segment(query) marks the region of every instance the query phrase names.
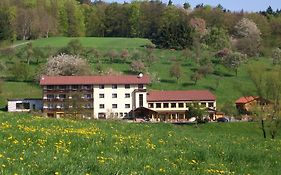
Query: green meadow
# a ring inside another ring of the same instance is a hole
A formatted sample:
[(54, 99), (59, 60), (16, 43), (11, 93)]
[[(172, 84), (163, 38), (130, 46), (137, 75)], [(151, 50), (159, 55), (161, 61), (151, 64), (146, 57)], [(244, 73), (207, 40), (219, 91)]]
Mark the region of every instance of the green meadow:
[(198, 175), (207, 174), (272, 175), (278, 175), (281, 170), (281, 143), (280, 136), (275, 140), (263, 140), (258, 123), (210, 123), (202, 125), (191, 125), (179, 126), (165, 123), (149, 124), (126, 123), (119, 121), (76, 121), (65, 119), (54, 119), (38, 117), (33, 117), (23, 114), (16, 114), (0, 113), (0, 139), (0, 174), (12, 174), (25, 175), (38, 174), (47, 175), (54, 174), (58, 175), (69, 174), (75, 175), (114, 174), (169, 174)]
[[(225, 103), (229, 103), (233, 104), (236, 99), (244, 95), (254, 95), (255, 93), (252, 82), (249, 79), (247, 72), (248, 65), (255, 63), (265, 63), (269, 65), (270, 61), (268, 58), (260, 57), (244, 63), (239, 67), (237, 77), (234, 71), (226, 69), (222, 65), (214, 63), (213, 64), (214, 73), (206, 75), (195, 84), (191, 79), (191, 75), (197, 67), (194, 58), (194, 53), (191, 51), (188, 55), (184, 55), (183, 51), (158, 49), (153, 49), (152, 54), (157, 57), (156, 61), (151, 63), (148, 61), (144, 62), (147, 66), (147, 72), (155, 76), (158, 81), (154, 81), (148, 88), (158, 90), (175, 90), (198, 89), (207, 89), (213, 92), (217, 97), (217, 103), (219, 107), (223, 106)], [(95, 48), (102, 55), (106, 55), (107, 52), (114, 50), (119, 54), (123, 49), (127, 49), (131, 56), (136, 52), (146, 55), (148, 51), (144, 46), (150, 43), (150, 41), (146, 39), (134, 38), (108, 38), (86, 37), (71, 38), (65, 37), (50, 37), (52, 38), (41, 39), (30, 41), (34, 47), (38, 47), (47, 50), (57, 50), (67, 45), (72, 39), (78, 39), (84, 48)], [(28, 97), (41, 97), (40, 87), (37, 83), (14, 82), (9, 82), (5, 81), (3, 87), (2, 93), (0, 95), (0, 107), (5, 107), (7, 98)], [(111, 69), (116, 72), (124, 74), (131, 74), (130, 66), (131, 60), (122, 61), (122, 58), (116, 58), (112, 63), (107, 56), (102, 56), (98, 58), (91, 56), (88, 59), (95, 73), (98, 65), (100, 66), (105, 70)], [(170, 68), (175, 62), (181, 65), (182, 74), (178, 82), (175, 78), (170, 76)], [(17, 58), (8, 58), (2, 55), (0, 59), (10, 66), (19, 59)], [(214, 59), (214, 52), (202, 50), (201, 57), (203, 58)], [(45, 63), (47, 59), (42, 59), (39, 64), (32, 63), (29, 67), (31, 68), (32, 72), (36, 72), (40, 65)], [(0, 75), (4, 78), (9, 75), (7, 71), (0, 70)], [(22, 48), (25, 44), (16, 47), (16, 49)], [(220, 71), (220, 75), (215, 73)]]

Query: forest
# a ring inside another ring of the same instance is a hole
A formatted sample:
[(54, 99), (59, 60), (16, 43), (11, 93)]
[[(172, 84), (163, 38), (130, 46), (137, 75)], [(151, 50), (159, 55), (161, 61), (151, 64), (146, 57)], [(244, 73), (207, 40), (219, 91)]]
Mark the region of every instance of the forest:
[(160, 1), (133, 1), (130, 3), (109, 3), (101, 1), (79, 0), (1, 0), (0, 5), (0, 41), (13, 42), (17, 40), (26, 40), (56, 36), (79, 37), (79, 36), (96, 37), (123, 37), (146, 38), (150, 39), (160, 48), (184, 49), (201, 43), (218, 50), (226, 47), (230, 47), (232, 43), (245, 36), (238, 32), (236, 26), (241, 19), (245, 18), (250, 20), (244, 22), (251, 22), (258, 27), (257, 31), (263, 42), (256, 42), (256, 36), (250, 36), (246, 38), (236, 47), (241, 50), (246, 50), (245, 46), (249, 47), (249, 43), (254, 44), (253, 48), (246, 48), (251, 50), (250, 56), (258, 53), (267, 54), (266, 48), (274, 46), (277, 47), (281, 45), (281, 10), (274, 11), (270, 6), (264, 11), (252, 13), (245, 12), (242, 10), (238, 12), (233, 12), (226, 9), (219, 4), (215, 8), (208, 5), (200, 4), (193, 8), (187, 2), (179, 6), (173, 5), (172, 0), (167, 4)]

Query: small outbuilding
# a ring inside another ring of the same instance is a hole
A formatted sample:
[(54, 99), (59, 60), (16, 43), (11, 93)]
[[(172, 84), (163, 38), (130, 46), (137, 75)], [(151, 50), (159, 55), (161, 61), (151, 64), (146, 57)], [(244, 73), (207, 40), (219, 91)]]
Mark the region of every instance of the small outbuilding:
[(43, 109), (43, 100), (39, 98), (18, 98), (16, 99), (7, 99), (8, 103), (8, 112), (23, 112), (38, 111)]

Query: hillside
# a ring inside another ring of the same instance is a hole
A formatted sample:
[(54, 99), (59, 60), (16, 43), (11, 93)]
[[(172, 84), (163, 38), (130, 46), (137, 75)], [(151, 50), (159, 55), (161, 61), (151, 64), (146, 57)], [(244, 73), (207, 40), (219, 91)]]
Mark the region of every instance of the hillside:
[[(156, 77), (160, 81), (154, 81), (149, 88), (151, 89), (164, 90), (202, 89), (209, 89), (217, 96), (217, 100), (219, 107), (226, 103), (234, 103), (235, 100), (241, 96), (246, 94), (255, 94), (254, 90), (247, 74), (247, 66), (254, 63), (263, 63), (267, 64), (271, 62), (265, 58), (258, 58), (243, 64), (239, 68), (237, 78), (235, 75), (234, 71), (225, 68), (218, 64), (214, 63), (213, 64), (214, 73), (208, 74), (195, 84), (191, 79), (191, 75), (197, 67), (194, 58), (194, 53), (190, 52), (188, 55), (184, 55), (184, 51), (157, 49), (153, 49), (150, 54), (154, 55), (156, 59), (153, 62), (145, 61), (147, 68), (147, 72)], [(105, 55), (110, 51), (115, 51), (119, 54), (123, 49), (128, 49), (130, 55), (133, 56), (136, 52), (143, 55), (145, 60), (148, 50), (142, 46), (151, 42), (145, 39), (123, 38), (85, 38), (75, 38), (79, 40), (84, 47), (91, 48), (95, 48), (101, 55)], [(26, 97), (41, 97), (41, 91), (38, 85), (34, 83), (14, 82), (5, 81), (4, 83), (2, 92), (0, 96), (0, 106), (4, 107), (7, 98)], [(131, 60), (123, 61), (118, 57), (112, 63), (107, 56), (100, 56), (98, 59), (93, 56), (89, 56), (87, 59), (91, 64), (95, 72), (98, 64), (102, 67), (102, 69), (107, 70), (111, 68), (116, 72), (127, 74), (131, 74), (130, 66)], [(39, 47), (43, 50), (53, 50), (55, 51), (66, 46), (69, 41), (74, 38), (55, 37), (55, 38), (42, 39), (31, 41), (34, 48)], [(175, 78), (170, 76), (170, 67), (174, 64), (179, 64), (182, 70), (182, 74), (178, 82)], [(11, 66), (20, 59), (18, 58), (8, 59), (10, 58), (2, 54), (2, 61), (8, 65), (7, 67)], [(33, 63), (29, 65), (31, 72), (35, 72), (46, 60), (44, 57), (39, 64)], [(213, 59), (214, 52), (209, 51), (202, 51), (202, 58)], [(9, 73), (8, 69), (0, 71), (0, 75), (3, 77), (9, 77)], [(22, 49), (25, 50), (25, 45), (21, 45), (16, 48), (16, 50)], [(222, 75), (220, 77), (216, 74), (219, 70)]]
[(178, 126), (170, 124), (138, 124), (109, 121), (75, 121), (64, 119), (52, 119), (4, 113), (0, 113), (1, 143), (0, 152), (1, 174), (54, 174), (58, 175), (63, 174), (137, 174), (231, 174), (277, 174), (281, 171), (280, 161), (280, 136), (275, 140), (270, 140), (264, 141), (257, 123), (210, 123), (205, 125), (193, 126)]

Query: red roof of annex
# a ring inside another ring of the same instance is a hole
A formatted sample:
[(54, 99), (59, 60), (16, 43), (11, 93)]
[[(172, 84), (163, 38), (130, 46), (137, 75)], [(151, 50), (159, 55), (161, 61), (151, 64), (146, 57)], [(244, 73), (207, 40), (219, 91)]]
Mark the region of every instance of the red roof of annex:
[(244, 97), (240, 97), (238, 100), (237, 99), (235, 103), (238, 104), (245, 104), (253, 101), (259, 98), (260, 97), (254, 96), (246, 96)]
[(149, 102), (156, 101), (201, 101), (205, 100), (208, 101), (212, 101), (216, 100), (216, 98), (214, 94), (207, 90), (179, 90), (177, 91), (149, 91), (147, 97), (147, 101), (151, 101)]
[(137, 75), (104, 75), (100, 76), (43, 76), (40, 81), (40, 85), (86, 85), (105, 84), (149, 84), (150, 80), (148, 76), (144, 75), (141, 77)]

